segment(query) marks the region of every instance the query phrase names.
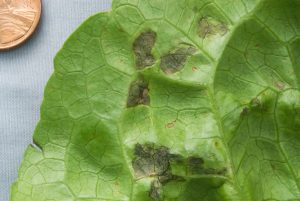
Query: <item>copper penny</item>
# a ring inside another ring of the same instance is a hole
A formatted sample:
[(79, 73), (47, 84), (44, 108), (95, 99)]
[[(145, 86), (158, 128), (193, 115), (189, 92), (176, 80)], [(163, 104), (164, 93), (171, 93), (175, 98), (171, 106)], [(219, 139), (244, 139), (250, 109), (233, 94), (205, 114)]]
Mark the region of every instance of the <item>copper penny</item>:
[(16, 46), (22, 43), (28, 39), (32, 34), (35, 30), (39, 22), (41, 14), (41, 0), (0, 0), (0, 50), (8, 49)]

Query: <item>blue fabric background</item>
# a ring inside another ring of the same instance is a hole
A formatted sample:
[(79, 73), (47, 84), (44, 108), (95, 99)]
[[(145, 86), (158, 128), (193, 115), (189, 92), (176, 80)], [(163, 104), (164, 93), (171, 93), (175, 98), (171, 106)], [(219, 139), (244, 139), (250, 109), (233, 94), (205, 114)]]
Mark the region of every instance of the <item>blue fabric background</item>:
[(39, 118), (39, 108), (42, 101), (43, 93), (45, 85), (50, 76), (53, 71), (53, 58), (69, 35), (89, 16), (100, 11), (110, 10), (111, 0), (43, 0), (43, 12), (41, 22), (37, 31), (30, 40), (19, 48), (6, 52), (0, 52), (0, 201), (9, 201), (9, 192), (11, 183), (17, 178), (17, 171), (25, 149), (32, 141), (32, 134)]

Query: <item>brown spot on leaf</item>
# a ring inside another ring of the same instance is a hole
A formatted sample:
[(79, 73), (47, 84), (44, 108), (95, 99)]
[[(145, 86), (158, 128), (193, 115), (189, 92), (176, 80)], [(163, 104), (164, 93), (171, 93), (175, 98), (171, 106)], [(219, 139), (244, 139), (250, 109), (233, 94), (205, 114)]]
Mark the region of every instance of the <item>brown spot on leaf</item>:
[(228, 32), (228, 28), (226, 24), (222, 22), (220, 22), (210, 17), (206, 16), (200, 19), (198, 24), (199, 30), (199, 36), (204, 39), (208, 37), (213, 35), (217, 35), (224, 36)]
[(204, 160), (202, 158), (193, 156), (194, 157), (189, 157), (188, 160), (188, 165), (189, 173), (191, 174), (195, 174), (203, 172), (203, 168)]
[(227, 168), (216, 169), (214, 168), (208, 168), (204, 170), (204, 173), (210, 175), (225, 175), (227, 172)]
[(129, 92), (127, 103), (127, 107), (134, 107), (138, 105), (149, 105), (150, 103), (150, 99), (149, 92), (148, 83), (142, 79), (138, 79), (138, 80), (132, 83), (130, 87)]
[(165, 55), (162, 57), (161, 58), (161, 62), (160, 66), (164, 73), (168, 74), (172, 74), (177, 72), (181, 70), (184, 66), (188, 57), (192, 55), (196, 52), (196, 49), (192, 46), (188, 45), (188, 46), (178, 48)]
[(152, 48), (154, 47), (156, 40), (156, 33), (152, 31), (148, 31), (140, 34), (133, 44), (133, 48), (136, 58), (136, 65), (138, 69), (142, 69), (146, 67), (151, 66), (155, 63), (155, 59), (153, 55), (152, 54)]
[[(172, 181), (180, 182), (184, 182), (188, 176), (193, 175), (206, 175), (210, 174), (215, 175), (225, 175), (228, 169), (224, 168), (219, 169), (217, 168), (208, 168), (204, 167), (204, 159), (200, 157), (196, 156), (191, 156), (186, 158), (181, 155), (177, 154), (171, 154), (168, 148), (163, 146), (157, 146), (151, 142), (147, 144), (136, 144), (134, 150), (134, 158), (132, 162), (132, 165), (136, 179), (141, 179), (145, 177), (152, 177), (153, 181), (148, 192), (149, 192), (149, 197), (153, 200), (161, 200), (163, 197), (163, 186)], [(173, 174), (172, 169), (172, 168), (176, 167), (185, 171), (181, 172), (184, 173), (176, 172), (180, 174)]]
[(134, 159), (132, 164), (137, 178), (142, 177), (147, 177), (164, 175), (170, 169), (169, 158), (169, 150), (165, 147), (161, 146), (156, 148), (153, 144), (147, 144), (143, 145), (139, 144), (136, 144), (134, 153), (136, 158)]
[(175, 127), (175, 123), (173, 122), (169, 123), (165, 126), (168, 128), (172, 128)]
[(226, 167), (223, 168), (218, 170), (217, 173), (219, 175), (226, 175), (227, 171), (228, 171)]
[(192, 67), (192, 71), (194, 72), (198, 72), (196, 71), (200, 70), (196, 67)]
[(175, 125), (176, 121), (176, 120), (173, 121), (166, 124), (166, 128), (174, 128), (176, 124)]
[(166, 184), (172, 180), (175, 181), (184, 181), (183, 177), (177, 176), (172, 174), (171, 169), (170, 160), (178, 160), (183, 158), (178, 155), (172, 154), (169, 153), (169, 149), (163, 146), (156, 147), (154, 144), (135, 144), (134, 155), (135, 157), (132, 163), (132, 166), (134, 170), (136, 178), (139, 179), (145, 177), (153, 177), (155, 178), (151, 185), (149, 192), (149, 197), (154, 200), (160, 200), (162, 192), (162, 185)]
[(154, 200), (160, 200), (161, 198), (161, 186), (162, 186), (160, 182), (158, 180), (154, 180), (151, 184), (151, 185), (149, 193), (149, 197)]
[(282, 82), (279, 81), (275, 83), (276, 88), (280, 90), (284, 90), (285, 88), (285, 84)]

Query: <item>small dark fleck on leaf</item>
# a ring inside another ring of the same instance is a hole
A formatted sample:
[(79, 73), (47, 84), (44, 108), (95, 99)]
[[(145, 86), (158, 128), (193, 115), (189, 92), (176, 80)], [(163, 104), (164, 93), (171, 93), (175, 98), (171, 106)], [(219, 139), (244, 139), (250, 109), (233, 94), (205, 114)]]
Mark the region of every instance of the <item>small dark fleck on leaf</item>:
[(198, 72), (196, 71), (200, 70), (196, 67), (192, 67), (192, 71), (194, 72)]
[(166, 128), (174, 128), (175, 126), (176, 120), (173, 121), (166, 124)]
[(240, 115), (242, 117), (248, 115), (250, 111), (248, 107), (247, 107), (243, 108), (243, 109)]
[(225, 175), (227, 172), (227, 167), (226, 169), (225, 167), (217, 171), (217, 174), (220, 175)]
[(133, 48), (136, 58), (136, 65), (138, 69), (142, 69), (146, 67), (151, 66), (155, 63), (155, 59), (151, 52), (152, 52), (152, 48), (153, 48), (156, 41), (156, 33), (152, 31), (147, 31), (149, 32), (144, 32), (140, 34), (133, 44)]
[(168, 128), (173, 128), (175, 126), (174, 122), (170, 122), (172, 123), (169, 123), (165, 126)]
[(216, 169), (214, 168), (208, 168), (204, 170), (204, 173), (210, 175), (225, 175), (227, 171), (227, 168)]

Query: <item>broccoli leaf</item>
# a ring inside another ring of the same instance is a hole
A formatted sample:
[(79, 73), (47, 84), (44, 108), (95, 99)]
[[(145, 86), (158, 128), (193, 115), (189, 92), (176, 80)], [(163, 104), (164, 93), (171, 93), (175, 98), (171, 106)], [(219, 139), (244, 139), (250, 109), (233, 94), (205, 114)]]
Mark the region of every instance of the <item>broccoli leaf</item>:
[(112, 12), (98, 14), (89, 18), (66, 42), (55, 58), (55, 70), (47, 85), (41, 110), (41, 118), (33, 137), (36, 146), (29, 145), (20, 168), (18, 180), (12, 186), (11, 201), (206, 201), (300, 201), (300, 54), (300, 0), (114, 0)]

